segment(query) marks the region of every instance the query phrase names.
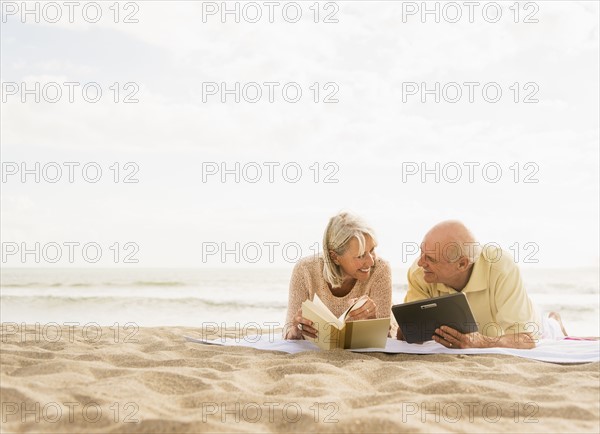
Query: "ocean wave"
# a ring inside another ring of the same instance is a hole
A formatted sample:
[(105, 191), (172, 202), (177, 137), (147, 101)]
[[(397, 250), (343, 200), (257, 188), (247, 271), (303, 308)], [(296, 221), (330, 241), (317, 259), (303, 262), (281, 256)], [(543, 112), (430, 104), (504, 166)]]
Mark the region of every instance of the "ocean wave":
[[(1, 282), (0, 287), (7, 288), (26, 288), (33, 287), (42, 286), (42, 284), (37, 282), (30, 282), (26, 283), (8, 283), (10, 284), (2, 283)], [(60, 286), (60, 284), (55, 284), (51, 286), (57, 285)], [(44, 284), (45, 286), (49, 286), (50, 285)]]
[(229, 309), (267, 309), (271, 310), (287, 308), (287, 303), (279, 302), (275, 300), (266, 303), (246, 302), (238, 300), (234, 301), (226, 300), (217, 300), (198, 297), (169, 298), (155, 297), (146, 297), (124, 296), (119, 297), (85, 296), (27, 296), (3, 295), (1, 298), (4, 303), (14, 302), (27, 305), (32, 304), (38, 305), (45, 304), (49, 306), (82, 305), (95, 305), (104, 304), (129, 306), (133, 303), (137, 304), (154, 305), (162, 304), (181, 305), (193, 305), (200, 308), (204, 307), (208, 308)]
[(150, 286), (154, 286), (177, 287), (186, 286), (186, 283), (178, 281), (137, 281), (132, 284), (132, 286), (141, 286), (145, 287)]
[(125, 288), (130, 287), (180, 287), (187, 286), (186, 282), (178, 281), (136, 281), (132, 282), (76, 282), (72, 283), (58, 282), (45, 282), (5, 283), (1, 283), (0, 287), (7, 288), (57, 288), (61, 287), (80, 288), (105, 287), (121, 287)]

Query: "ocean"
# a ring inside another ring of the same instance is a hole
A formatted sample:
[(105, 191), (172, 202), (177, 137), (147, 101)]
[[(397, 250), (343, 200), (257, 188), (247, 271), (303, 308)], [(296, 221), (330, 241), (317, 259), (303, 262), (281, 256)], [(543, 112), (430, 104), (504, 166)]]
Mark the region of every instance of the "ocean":
[[(140, 327), (169, 326), (240, 328), (257, 326), (265, 328), (284, 325), (291, 269), (145, 269), (135, 268), (105, 269), (5, 268), (0, 272), (0, 316), (3, 323), (94, 325)], [(522, 269), (522, 275), (529, 295), (542, 311), (559, 311), (569, 335), (586, 336), (600, 336), (600, 297), (598, 268), (577, 269)], [(407, 288), (405, 270), (393, 270), (393, 303), (402, 303)]]

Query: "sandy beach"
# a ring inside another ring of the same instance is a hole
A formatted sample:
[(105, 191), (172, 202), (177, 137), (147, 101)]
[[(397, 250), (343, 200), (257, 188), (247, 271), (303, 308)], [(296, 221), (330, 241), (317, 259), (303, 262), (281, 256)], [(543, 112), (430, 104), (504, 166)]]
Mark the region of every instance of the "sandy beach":
[(176, 433), (201, 432), (505, 432), (600, 432), (599, 363), (563, 365), (534, 361), (511, 356), (415, 355), (358, 354), (340, 350), (325, 352), (307, 352), (294, 355), (239, 347), (222, 347), (186, 342), (183, 335), (203, 337), (198, 328), (141, 328), (133, 337), (129, 331), (105, 327), (97, 330), (69, 327), (43, 330), (30, 326), (21, 330), (3, 326), (1, 354), (2, 432), (153, 432)]

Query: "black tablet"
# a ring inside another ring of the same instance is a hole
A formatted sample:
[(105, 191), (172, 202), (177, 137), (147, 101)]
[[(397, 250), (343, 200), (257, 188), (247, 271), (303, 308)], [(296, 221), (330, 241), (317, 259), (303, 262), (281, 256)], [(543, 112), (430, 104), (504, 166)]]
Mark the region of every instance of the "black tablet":
[(445, 296), (401, 304), (392, 306), (392, 311), (402, 331), (405, 340), (409, 343), (414, 343), (432, 340), (436, 328), (445, 325), (453, 328), (463, 333), (469, 333), (479, 331), (466, 297), (463, 293), (456, 293)]

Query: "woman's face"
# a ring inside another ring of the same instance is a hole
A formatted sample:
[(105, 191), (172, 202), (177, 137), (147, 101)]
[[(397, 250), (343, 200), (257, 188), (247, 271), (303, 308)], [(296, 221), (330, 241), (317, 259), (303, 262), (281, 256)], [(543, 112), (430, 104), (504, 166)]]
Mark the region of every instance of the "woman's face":
[(363, 255), (360, 255), (359, 250), (359, 243), (357, 239), (353, 238), (349, 241), (348, 246), (344, 254), (340, 255), (333, 254), (334, 263), (340, 265), (345, 279), (349, 278), (353, 278), (363, 282), (368, 279), (376, 259), (375, 248), (375, 244), (373, 240), (370, 236), (365, 234), (365, 251)]

